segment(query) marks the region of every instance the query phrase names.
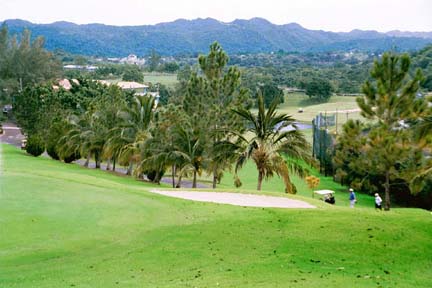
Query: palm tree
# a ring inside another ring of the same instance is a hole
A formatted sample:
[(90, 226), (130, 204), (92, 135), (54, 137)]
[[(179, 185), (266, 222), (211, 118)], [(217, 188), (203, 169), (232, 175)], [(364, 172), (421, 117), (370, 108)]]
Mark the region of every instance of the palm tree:
[(168, 139), (164, 137), (166, 135), (157, 134), (150, 138), (146, 141), (142, 150), (141, 151), (141, 157), (142, 161), (137, 165), (137, 172), (142, 173), (150, 171), (154, 171), (156, 175), (155, 176), (153, 182), (159, 183), (163, 173), (167, 168), (171, 167), (172, 175), (172, 187), (175, 188), (176, 187), (175, 178), (177, 167), (182, 166), (181, 164), (183, 161), (183, 152), (177, 151), (173, 145), (173, 139)]
[(256, 116), (249, 110), (244, 109), (232, 110), (244, 120), (248, 131), (253, 136), (249, 139), (238, 134), (238, 138), (244, 145), (239, 147), (244, 147), (238, 158), (235, 171), (238, 171), (248, 159), (252, 159), (257, 167), (258, 173), (258, 179), (257, 190), (261, 190), (263, 178), (270, 178), (275, 174), (279, 175), (284, 180), (286, 193), (296, 193), (296, 187), (291, 183), (290, 176), (290, 171), (295, 173), (301, 177), (306, 176), (307, 171), (302, 162), (312, 164), (313, 160), (310, 154), (310, 147), (304, 136), (298, 129), (293, 118), (289, 115), (285, 114), (276, 114), (276, 108), (278, 103), (275, 99), (266, 111), (264, 105), (263, 96), (259, 92), (258, 99), (258, 113)]
[(128, 163), (127, 159), (121, 158), (120, 156), (123, 149), (126, 145), (128, 145), (127, 139), (123, 137), (121, 129), (117, 126), (112, 129), (109, 133), (108, 139), (105, 144), (104, 149), (104, 156), (113, 160), (113, 166), (112, 168), (114, 172), (116, 168), (116, 164), (119, 160), (122, 163)]
[(68, 118), (69, 129), (59, 141), (60, 153), (61, 158), (65, 159), (67, 155), (73, 155), (70, 153), (77, 153), (81, 155), (86, 155), (87, 159), (84, 165), (87, 167), (92, 154), (95, 159), (95, 168), (100, 168), (102, 157), (102, 153), (107, 139), (108, 129), (105, 122), (105, 118), (102, 111), (88, 111), (79, 116), (75, 115), (70, 115)]
[(119, 113), (120, 124), (114, 129), (108, 142), (112, 147), (106, 149), (113, 149), (118, 153), (118, 157), (129, 164), (127, 174), (130, 175), (133, 167), (133, 163), (138, 163), (141, 158), (141, 150), (143, 147), (145, 142), (150, 136), (149, 130), (154, 114), (155, 99), (152, 97), (147, 97), (135, 96), (131, 106), (125, 110)]
[(175, 158), (178, 164), (180, 169), (179, 178), (177, 186), (180, 185), (182, 176), (192, 173), (193, 177), (192, 188), (196, 188), (197, 184), (197, 175), (200, 175), (205, 167), (206, 161), (205, 163), (204, 146), (205, 141), (203, 139), (204, 135), (196, 135), (191, 128), (186, 126), (176, 125), (173, 133), (174, 141), (174, 150), (170, 153), (174, 153)]
[(74, 115), (73, 114), (67, 117), (67, 124), (65, 128), (64, 136), (59, 139), (58, 149), (60, 158), (65, 159), (71, 155), (78, 153), (86, 156), (86, 161), (84, 164), (85, 167), (88, 167), (91, 155), (90, 139), (85, 139), (89, 134), (87, 131), (91, 129), (90, 120), (91, 113), (86, 113), (80, 116)]

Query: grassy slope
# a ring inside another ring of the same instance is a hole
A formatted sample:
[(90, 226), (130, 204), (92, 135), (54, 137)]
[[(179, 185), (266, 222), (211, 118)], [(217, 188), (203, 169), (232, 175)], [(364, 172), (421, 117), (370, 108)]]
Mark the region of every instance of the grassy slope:
[(312, 210), (297, 210), (246, 208), (188, 201), (151, 194), (146, 191), (154, 186), (133, 180), (46, 159), (27, 156), (14, 148), (4, 145), (2, 154), (3, 162), (0, 189), (0, 287), (253, 287), (430, 287), (432, 274), (431, 269), (432, 241), (431, 214), (417, 209), (395, 209), (387, 213), (377, 212), (370, 208), (350, 208), (325, 206)]
[[(333, 96), (328, 103), (314, 103), (309, 101), (309, 97), (303, 93), (290, 93), (285, 95), (285, 102), (278, 107), (279, 113), (288, 113), (301, 122), (311, 123), (313, 117), (323, 111), (334, 111), (337, 109), (354, 109), (358, 108), (356, 101), (356, 97), (340, 96)], [(320, 185), (314, 190), (325, 189), (330, 189), (336, 191), (336, 205), (349, 206), (347, 187), (344, 187), (334, 182), (331, 177), (324, 177), (316, 173), (312, 173), (316, 176), (320, 176), (321, 180)], [(250, 160), (239, 173), (242, 183), (242, 188), (250, 190), (256, 189), (258, 174), (255, 166)], [(263, 187), (264, 193), (271, 191), (281, 193), (284, 191), (284, 185), (282, 181), (279, 177), (275, 177), (263, 182)], [(298, 194), (307, 197), (311, 197), (312, 192), (307, 186), (304, 180), (292, 175), (292, 180), (298, 189)], [(363, 207), (374, 207), (374, 201), (372, 197), (359, 194), (358, 198), (359, 201), (357, 205)], [(232, 173), (225, 173), (220, 186), (218, 187), (229, 189), (233, 189), (233, 177)], [(309, 142), (312, 142), (312, 129), (302, 130)], [(205, 182), (211, 187), (211, 179), (204, 174), (199, 180)], [(304, 107), (305, 113), (297, 113), (298, 107)], [(349, 118), (359, 117), (358, 113), (350, 113)], [(339, 118), (341, 124), (344, 120)]]
[[(349, 207), (349, 195), (346, 187), (342, 186), (338, 183), (334, 182), (331, 177), (320, 176), (316, 171), (312, 171), (314, 176), (319, 176), (321, 181), (318, 187), (313, 190), (329, 189), (335, 191), (336, 206), (340, 206)], [(256, 189), (257, 185), (258, 173), (254, 163), (250, 160), (239, 172), (239, 176), (242, 182), (242, 188), (253, 193)], [(276, 195), (283, 195), (285, 187), (282, 179), (276, 175), (273, 178), (265, 180), (262, 185), (263, 193), (268, 193), (272, 192)], [(295, 175), (291, 175), (291, 179), (298, 191), (297, 194), (304, 197), (312, 198), (312, 190), (308, 188), (306, 182), (302, 179)], [(374, 198), (368, 195), (357, 193), (358, 202), (356, 206), (368, 208), (374, 207)], [(233, 189), (233, 177), (232, 173), (226, 172), (222, 179), (221, 184), (217, 186), (222, 189)], [(206, 183), (211, 187), (211, 181)]]

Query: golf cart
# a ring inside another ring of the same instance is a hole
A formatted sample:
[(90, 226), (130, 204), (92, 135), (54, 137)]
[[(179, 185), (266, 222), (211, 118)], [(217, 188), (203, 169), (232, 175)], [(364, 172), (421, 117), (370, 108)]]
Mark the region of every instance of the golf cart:
[(21, 145), (21, 150), (25, 150), (27, 145), (27, 139), (23, 139), (21, 140), (21, 144), (20, 147)]
[(319, 199), (322, 200), (327, 203), (331, 204), (335, 204), (335, 200), (334, 195), (335, 192), (332, 190), (316, 190), (318, 191), (314, 191), (313, 196), (315, 199), (315, 195), (318, 195)]

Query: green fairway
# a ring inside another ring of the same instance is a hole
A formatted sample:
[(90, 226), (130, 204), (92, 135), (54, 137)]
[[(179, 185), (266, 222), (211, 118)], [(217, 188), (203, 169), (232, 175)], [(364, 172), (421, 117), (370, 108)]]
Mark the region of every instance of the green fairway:
[(151, 72), (153, 73), (144, 73), (144, 82), (149, 82), (153, 84), (160, 83), (170, 88), (174, 88), (175, 84), (178, 82), (177, 78), (177, 74), (161, 73)]
[[(303, 93), (285, 93), (285, 102), (278, 107), (280, 112), (289, 114), (299, 121), (310, 124), (313, 119), (320, 113), (324, 115), (327, 113), (332, 114), (337, 111), (338, 121), (339, 127), (349, 119), (362, 119), (359, 111), (351, 111), (359, 108), (356, 102), (356, 97), (350, 96), (332, 96), (328, 102), (324, 102), (322, 103), (311, 101), (307, 95)], [(303, 107), (303, 112), (299, 114), (298, 109)]]
[[(301, 190), (295, 197), (317, 205), (317, 209), (287, 209), (251, 208), (187, 201), (149, 193), (149, 189), (161, 187), (100, 171), (62, 163), (45, 158), (34, 158), (11, 146), (1, 145), (0, 162), (0, 287), (267, 287), (430, 287), (432, 276), (432, 214), (421, 209), (393, 209), (389, 212), (377, 212), (369, 205), (371, 200), (365, 196), (365, 204), (352, 209), (345, 205), (331, 206), (306, 197), (310, 192)], [(244, 189), (253, 189), (256, 184), (255, 176), (244, 175)], [(234, 189), (228, 184), (223, 182), (220, 189)], [(279, 193), (274, 188), (262, 193)]]

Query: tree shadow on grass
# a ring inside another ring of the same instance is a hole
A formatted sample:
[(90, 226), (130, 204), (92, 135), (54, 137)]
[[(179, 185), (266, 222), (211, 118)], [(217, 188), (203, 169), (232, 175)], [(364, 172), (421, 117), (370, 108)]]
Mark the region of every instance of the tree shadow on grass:
[(304, 98), (298, 102), (299, 106), (304, 107), (315, 105), (323, 104), (329, 102), (327, 101), (320, 100), (313, 98)]

